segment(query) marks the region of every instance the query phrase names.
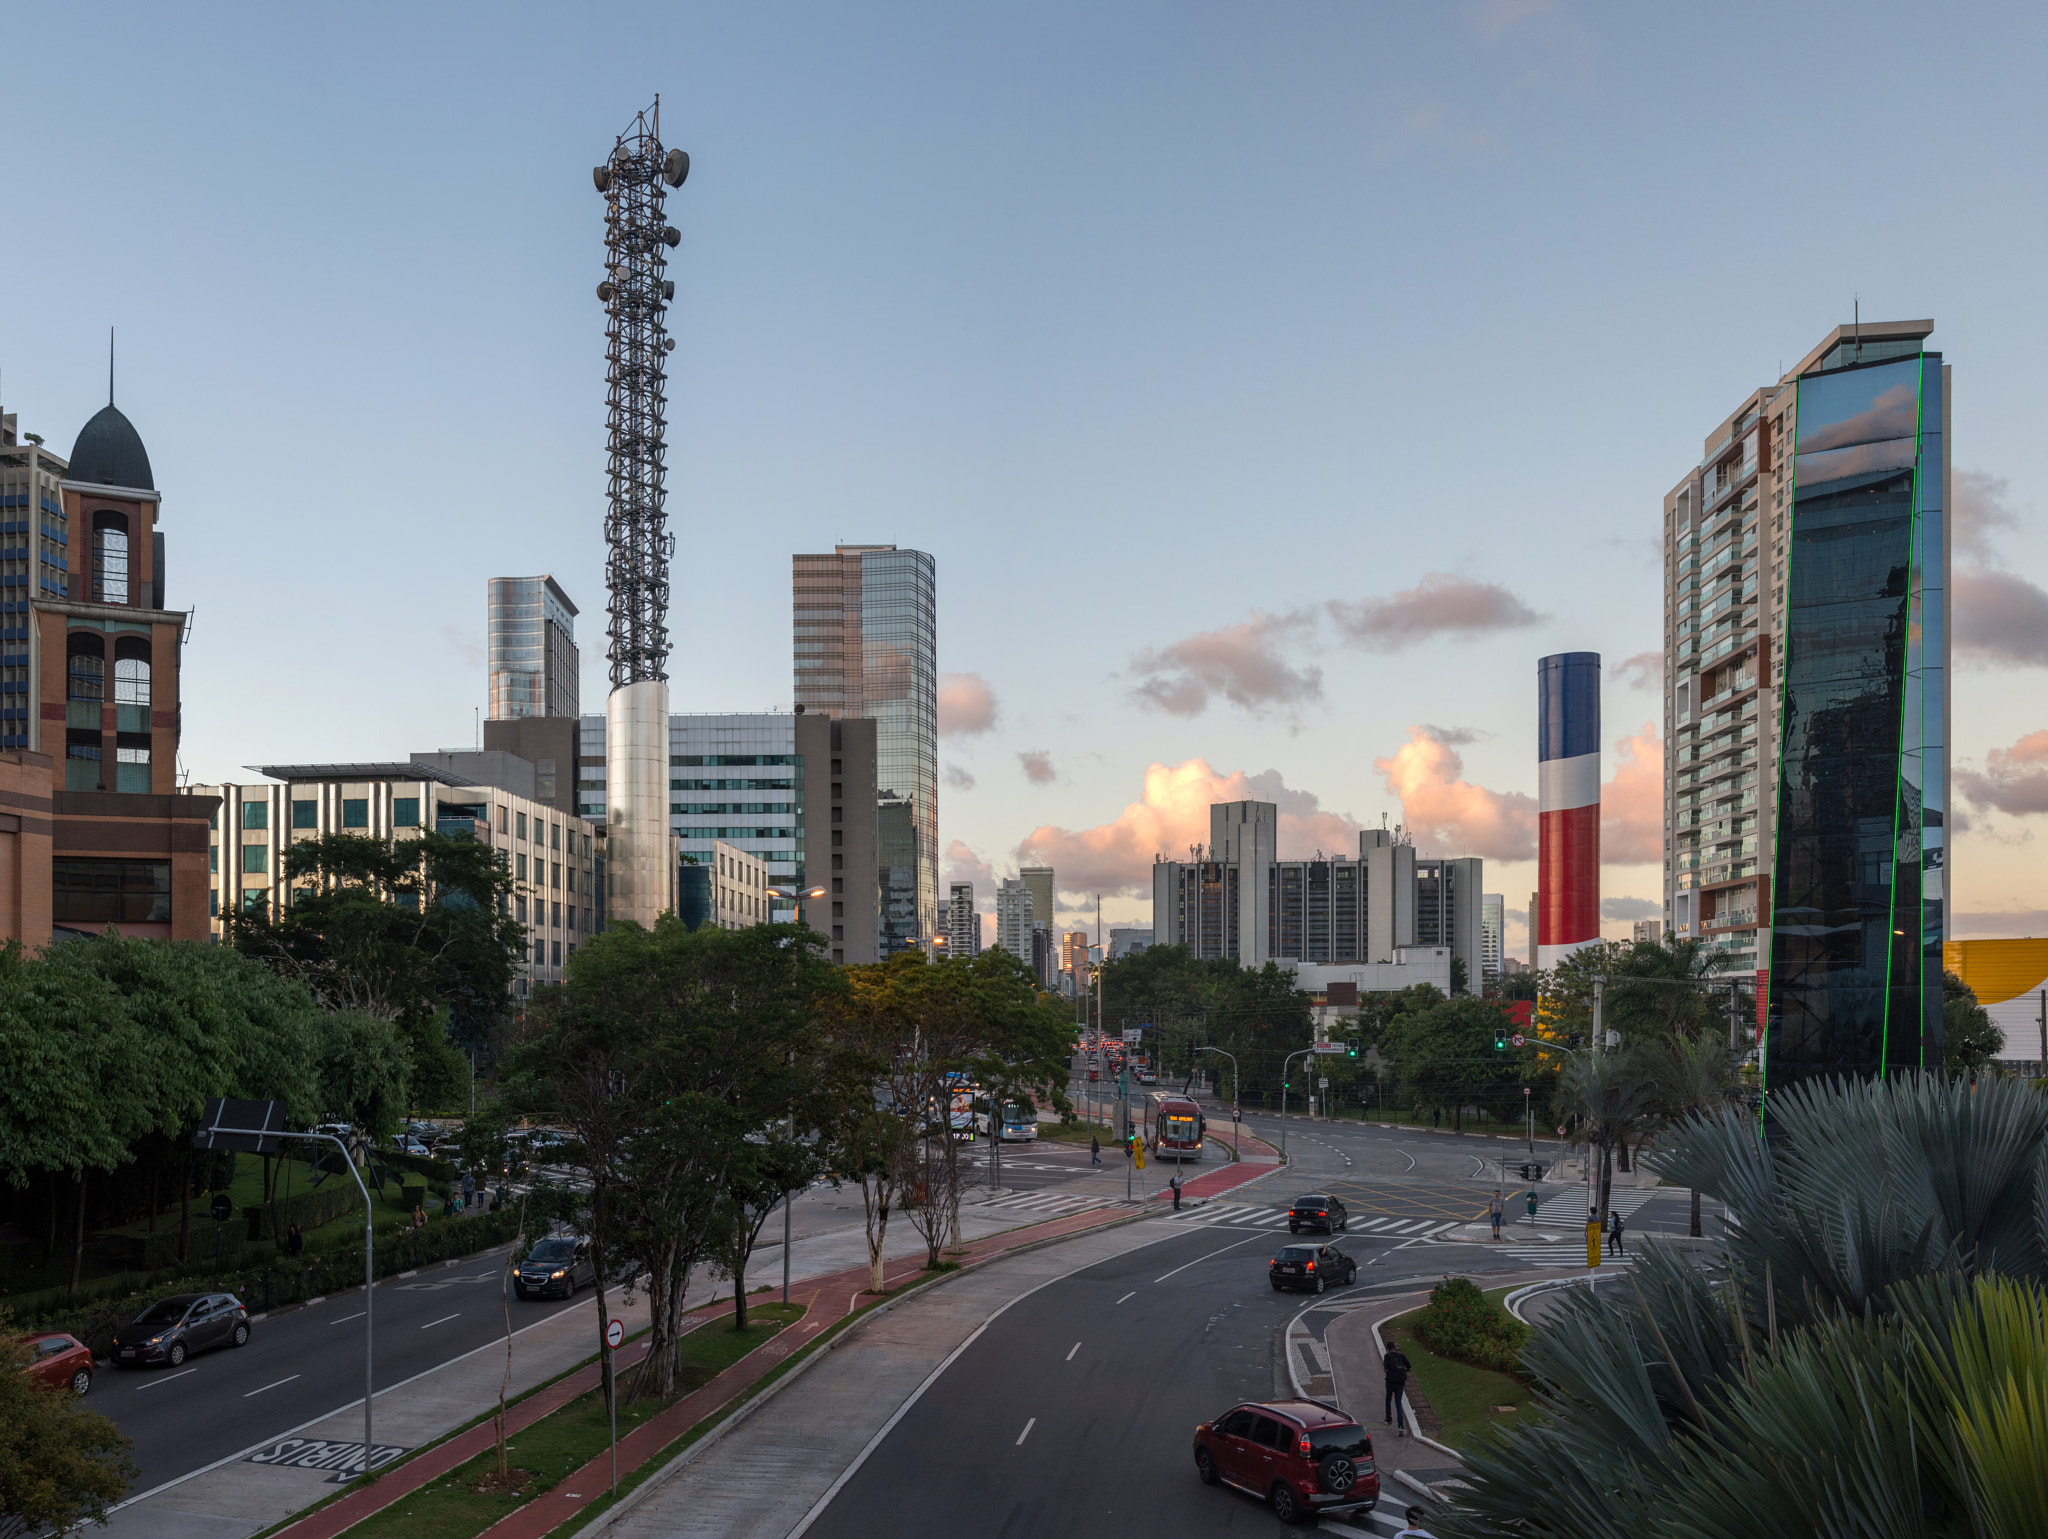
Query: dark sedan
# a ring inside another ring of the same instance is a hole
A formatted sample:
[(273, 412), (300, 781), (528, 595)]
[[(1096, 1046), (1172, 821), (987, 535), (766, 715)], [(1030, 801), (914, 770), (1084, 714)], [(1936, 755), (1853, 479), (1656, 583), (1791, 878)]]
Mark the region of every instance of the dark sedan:
[(114, 1334), (113, 1360), (117, 1366), (130, 1367), (158, 1364), (180, 1367), (191, 1354), (225, 1345), (244, 1346), (251, 1336), (247, 1310), (233, 1294), (183, 1294), (163, 1298)]
[(1335, 1245), (1294, 1244), (1283, 1247), (1269, 1263), (1269, 1275), (1272, 1289), (1297, 1288), (1319, 1294), (1329, 1287), (1347, 1286), (1356, 1280), (1358, 1262)]
[(1289, 1233), (1297, 1233), (1304, 1229), (1319, 1229), (1332, 1234), (1348, 1228), (1348, 1211), (1341, 1200), (1330, 1194), (1308, 1194), (1296, 1199), (1289, 1212), (1288, 1225)]
[(581, 1287), (595, 1281), (595, 1272), (588, 1239), (557, 1237), (538, 1242), (513, 1275), (515, 1295), (521, 1299), (554, 1296), (569, 1298)]

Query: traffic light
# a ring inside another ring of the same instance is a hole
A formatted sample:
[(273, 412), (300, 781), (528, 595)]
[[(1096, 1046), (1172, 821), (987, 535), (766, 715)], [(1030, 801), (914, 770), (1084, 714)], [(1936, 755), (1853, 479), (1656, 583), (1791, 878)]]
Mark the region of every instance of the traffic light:
[(1496, 1027), (1495, 1047), (1497, 1051), (1505, 1050), (1507, 1044), (1505, 1026)]
[(1345, 1044), (1347, 1057), (1352, 1059), (1356, 1059), (1358, 1055), (1358, 1044), (1356, 1039), (1347, 1039)]

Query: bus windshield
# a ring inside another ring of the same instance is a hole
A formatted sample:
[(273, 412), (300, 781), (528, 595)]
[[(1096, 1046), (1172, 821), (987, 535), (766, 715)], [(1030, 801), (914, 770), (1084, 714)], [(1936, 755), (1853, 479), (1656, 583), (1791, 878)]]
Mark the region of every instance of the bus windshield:
[(1191, 1141), (1194, 1136), (1194, 1119), (1186, 1116), (1167, 1116), (1166, 1121), (1166, 1136), (1169, 1140), (1180, 1141)]

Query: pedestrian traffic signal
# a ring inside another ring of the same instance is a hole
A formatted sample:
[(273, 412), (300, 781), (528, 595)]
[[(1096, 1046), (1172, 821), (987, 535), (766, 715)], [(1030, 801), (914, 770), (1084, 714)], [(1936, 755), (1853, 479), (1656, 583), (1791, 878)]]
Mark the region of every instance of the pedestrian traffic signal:
[(1496, 1031), (1495, 1047), (1497, 1051), (1505, 1050), (1506, 1044), (1506, 1032), (1504, 1027), (1498, 1027)]
[(1355, 1059), (1358, 1055), (1358, 1045), (1356, 1039), (1347, 1039), (1345, 1045), (1348, 1058)]

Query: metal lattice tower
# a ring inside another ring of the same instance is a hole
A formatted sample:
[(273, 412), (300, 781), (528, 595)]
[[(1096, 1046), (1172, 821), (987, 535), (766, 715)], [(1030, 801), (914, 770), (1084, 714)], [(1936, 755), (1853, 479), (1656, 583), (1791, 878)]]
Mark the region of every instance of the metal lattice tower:
[(675, 543), (666, 526), (664, 503), (665, 358), (676, 344), (666, 335), (665, 308), (676, 287), (665, 275), (668, 253), (681, 239), (663, 212), (667, 189), (681, 186), (690, 168), (686, 152), (664, 149), (659, 139), (659, 98), (618, 140), (608, 161), (594, 170), (595, 185), (606, 198), (607, 278), (596, 290), (607, 309), (609, 500), (606, 518), (609, 658), (612, 687), (666, 678), (669, 571)]

